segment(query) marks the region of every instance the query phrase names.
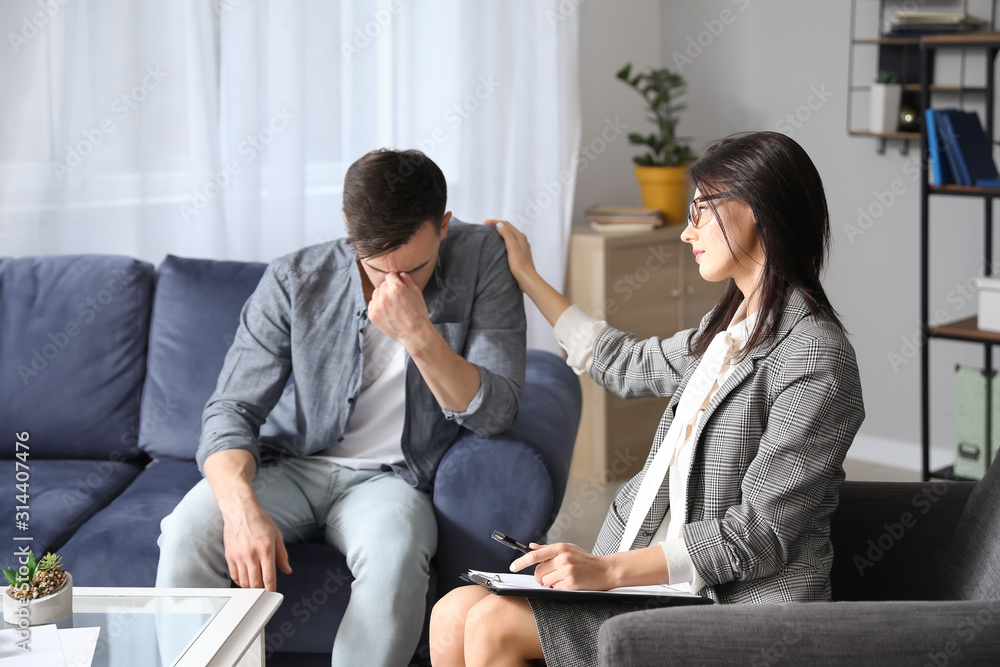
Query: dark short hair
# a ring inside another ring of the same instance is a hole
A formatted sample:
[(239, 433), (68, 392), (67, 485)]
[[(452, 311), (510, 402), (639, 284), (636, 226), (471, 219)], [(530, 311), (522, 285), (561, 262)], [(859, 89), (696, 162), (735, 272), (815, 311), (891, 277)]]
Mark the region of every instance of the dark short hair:
[[(713, 144), (688, 172), (691, 181), (702, 195), (727, 192), (729, 197), (747, 203), (755, 217), (757, 230), (765, 258), (761, 283), (757, 288), (760, 292), (760, 315), (740, 358), (745, 356), (758, 344), (778, 333), (781, 315), (790, 289), (800, 291), (811, 313), (822, 316), (843, 327), (821, 284), (821, 274), (829, 254), (830, 234), (829, 213), (822, 180), (813, 162), (798, 143), (782, 133), (763, 131), (729, 136)], [(703, 355), (715, 334), (726, 329), (744, 297), (734, 282), (730, 279), (701, 336), (690, 341), (689, 350), (696, 355)], [(724, 238), (729, 245), (726, 220), (719, 218), (718, 206), (724, 199), (709, 199), (708, 203), (717, 217)]]
[(353, 163), (346, 171), (343, 194), (343, 210), (347, 220), (348, 240), (361, 259), (380, 256), (396, 249), (409, 242), (425, 223), (431, 222), (439, 233), (443, 222), (447, 197), (446, 181), (439, 167), (423, 153), (417, 150), (398, 151), (386, 149), (378, 149), (368, 153)]

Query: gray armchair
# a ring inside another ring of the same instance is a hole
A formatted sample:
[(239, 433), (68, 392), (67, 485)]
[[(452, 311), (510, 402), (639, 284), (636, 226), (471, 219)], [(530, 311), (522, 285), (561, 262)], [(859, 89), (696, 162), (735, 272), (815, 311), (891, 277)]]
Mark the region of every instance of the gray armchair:
[(601, 666), (706, 665), (931, 665), (1000, 665), (1000, 466), (993, 466), (982, 482), (887, 483), (849, 482), (842, 485), (840, 505), (830, 525), (835, 554), (831, 576), (834, 602), (767, 605), (734, 605), (648, 610), (615, 617), (606, 622), (598, 635)]

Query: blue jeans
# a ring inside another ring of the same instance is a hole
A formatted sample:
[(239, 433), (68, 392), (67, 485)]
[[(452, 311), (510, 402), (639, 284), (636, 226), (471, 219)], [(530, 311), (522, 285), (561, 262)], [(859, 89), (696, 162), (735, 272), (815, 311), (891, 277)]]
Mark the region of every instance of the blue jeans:
[[(344, 554), (353, 577), (350, 600), (334, 641), (332, 665), (408, 665), (418, 643), (425, 617), (429, 564), (437, 546), (437, 528), (430, 497), (389, 473), (371, 470), (354, 471), (322, 460), (295, 457), (261, 467), (252, 483), (260, 504), (276, 522), (286, 543), (322, 540)], [(229, 587), (230, 581), (223, 543), (223, 519), (208, 481), (203, 479), (187, 493), (171, 514), (163, 519), (158, 543), (161, 551), (156, 587)]]

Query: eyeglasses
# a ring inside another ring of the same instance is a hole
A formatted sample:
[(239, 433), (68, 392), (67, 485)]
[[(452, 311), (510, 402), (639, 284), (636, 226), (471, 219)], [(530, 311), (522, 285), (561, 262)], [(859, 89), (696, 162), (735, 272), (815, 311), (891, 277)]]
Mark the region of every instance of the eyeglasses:
[(730, 197), (734, 194), (729, 191), (717, 193), (702, 196), (694, 199), (691, 203), (689, 209), (689, 215), (687, 221), (690, 225), (696, 229), (700, 228), (702, 224), (701, 218), (702, 212), (697, 206), (697, 202)]

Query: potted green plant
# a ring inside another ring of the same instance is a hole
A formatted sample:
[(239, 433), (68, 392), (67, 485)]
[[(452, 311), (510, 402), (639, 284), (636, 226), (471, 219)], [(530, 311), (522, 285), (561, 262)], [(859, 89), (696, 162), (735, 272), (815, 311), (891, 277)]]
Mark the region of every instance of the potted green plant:
[(902, 92), (902, 87), (896, 74), (890, 71), (880, 71), (871, 87), (870, 96), (870, 132), (878, 134), (882, 134), (896, 132), (900, 116), (900, 108)]
[(617, 72), (616, 77), (637, 91), (645, 100), (651, 114), (650, 119), (655, 126), (655, 132), (645, 135), (635, 132), (628, 134), (630, 144), (646, 146), (649, 151), (634, 158), (636, 178), (639, 182), (644, 206), (662, 210), (668, 224), (681, 224), (686, 220), (689, 197), (689, 186), (686, 176), (687, 169), (697, 156), (676, 132), (680, 112), (687, 106), (677, 100), (685, 94), (686, 83), (682, 76), (665, 68), (652, 68), (648, 71), (632, 74), (630, 63)]
[(72, 576), (61, 567), (61, 559), (57, 554), (49, 553), (36, 563), (34, 553), (29, 551), (27, 555), (26, 563), (19, 568), (5, 567), (2, 573), (10, 586), (4, 591), (3, 614), (5, 622), (20, 626), (22, 619), (27, 620), (28, 625), (41, 625), (55, 622), (72, 614)]

